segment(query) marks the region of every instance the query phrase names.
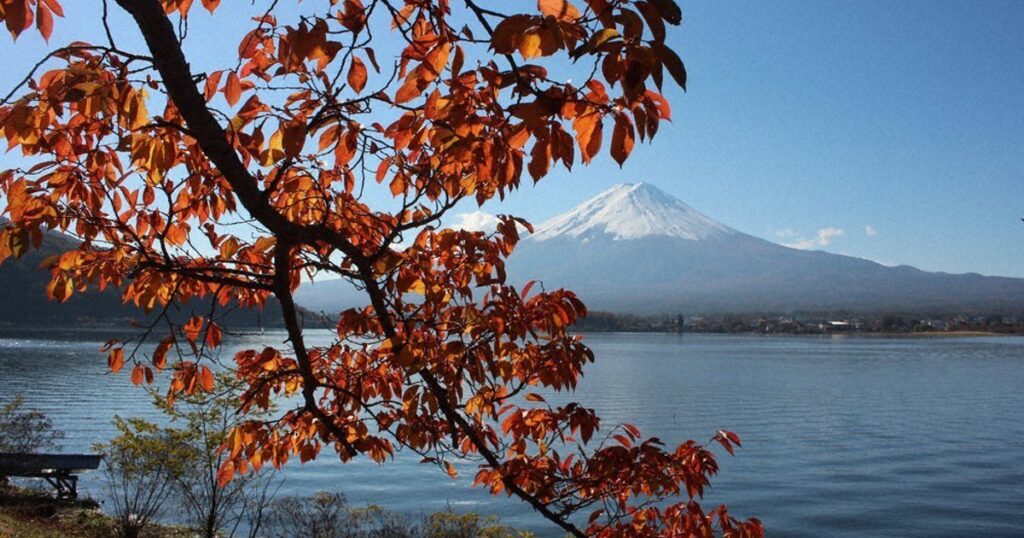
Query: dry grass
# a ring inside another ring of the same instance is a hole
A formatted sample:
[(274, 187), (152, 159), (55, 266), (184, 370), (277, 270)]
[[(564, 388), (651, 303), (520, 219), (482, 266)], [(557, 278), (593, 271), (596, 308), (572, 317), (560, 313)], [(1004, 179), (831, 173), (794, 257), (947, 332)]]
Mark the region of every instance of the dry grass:
[[(90, 500), (68, 501), (58, 501), (46, 492), (9, 486), (0, 485), (0, 538), (108, 538), (116, 536), (116, 529), (111, 518), (100, 511), (96, 503)], [(179, 529), (161, 527), (154, 529), (148, 538), (181, 538), (189, 535)]]

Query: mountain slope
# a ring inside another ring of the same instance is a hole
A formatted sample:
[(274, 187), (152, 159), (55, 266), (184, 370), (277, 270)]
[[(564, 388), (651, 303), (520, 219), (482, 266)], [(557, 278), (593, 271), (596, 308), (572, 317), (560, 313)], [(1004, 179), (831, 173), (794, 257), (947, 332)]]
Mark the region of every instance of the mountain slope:
[[(46, 287), (49, 281), (49, 271), (40, 267), (41, 262), (48, 257), (77, 247), (77, 241), (70, 237), (52, 231), (46, 233), (40, 249), (32, 249), (19, 259), (9, 259), (0, 264), (0, 325), (29, 326), (79, 326), (125, 324), (131, 320), (143, 321), (145, 317), (140, 309), (122, 303), (120, 293), (116, 290), (101, 292), (76, 293), (64, 304), (48, 300), (46, 296)], [(228, 327), (283, 326), (277, 301), (269, 301), (265, 312), (236, 309), (227, 314), (222, 323)], [(181, 311), (174, 314), (175, 319), (187, 317), (193, 311), (197, 313), (209, 313), (209, 302), (202, 301), (190, 303)], [(0, 227), (5, 222), (0, 218)]]
[(509, 263), (513, 280), (541, 279), (546, 288), (566, 287), (578, 292), (591, 308), (619, 312), (651, 313), (752, 312), (810, 310), (968, 312), (1019, 312), (1024, 304), (1024, 279), (923, 272), (911, 267), (887, 267), (867, 260), (822, 252), (792, 249), (739, 232), (703, 215), (655, 187), (643, 183), (617, 186), (569, 211), (537, 226), (534, 234), (523, 241)]

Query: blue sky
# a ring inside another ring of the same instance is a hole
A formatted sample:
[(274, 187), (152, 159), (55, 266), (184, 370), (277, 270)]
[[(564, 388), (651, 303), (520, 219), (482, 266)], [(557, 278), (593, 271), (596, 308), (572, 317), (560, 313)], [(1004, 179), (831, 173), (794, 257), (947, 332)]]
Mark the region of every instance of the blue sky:
[[(647, 181), (730, 226), (765, 239), (873, 259), (888, 264), (909, 264), (930, 270), (1024, 276), (1024, 116), (1024, 2), (825, 1), (745, 2), (705, 0), (683, 1), (684, 23), (670, 32), (669, 41), (688, 64), (689, 92), (670, 90), (674, 122), (664, 126), (652, 145), (639, 145), (622, 170), (607, 156), (569, 174), (559, 169), (537, 186), (528, 186), (501, 204), (487, 204), (485, 211), (518, 214), (538, 223), (620, 182)], [(216, 17), (196, 16), (188, 46), (198, 64), (232, 51), (246, 27), (219, 12)], [(58, 22), (53, 44), (84, 36), (101, 41), (94, 23), (98, 1), (65, 2), (70, 19)], [(46, 50), (38, 36), (25, 34), (2, 69), (3, 93)], [(112, 22), (131, 47), (133, 33), (129, 22), (116, 13)], [(71, 21), (90, 10), (89, 29)]]
[(688, 93), (672, 93), (674, 123), (662, 131), (651, 146), (640, 146), (621, 171), (610, 159), (549, 180), (512, 198), (508, 208), (532, 218), (547, 217), (619, 181), (650, 181), (703, 212), (735, 228), (774, 241), (792, 243), (827, 236), (816, 248), (873, 259), (888, 264), (909, 264), (930, 270), (1024, 276), (1024, 119), (1024, 2), (957, 2), (805, 1), (768, 2), (684, 1), (685, 21), (669, 38), (687, 63), (690, 79)]

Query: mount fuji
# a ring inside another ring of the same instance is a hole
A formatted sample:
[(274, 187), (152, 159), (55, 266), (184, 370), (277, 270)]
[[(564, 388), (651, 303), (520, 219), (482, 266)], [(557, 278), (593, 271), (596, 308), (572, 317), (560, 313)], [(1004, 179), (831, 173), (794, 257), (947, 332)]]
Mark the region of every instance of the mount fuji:
[(960, 312), (1019, 313), (1024, 305), (1024, 279), (927, 272), (909, 266), (889, 267), (868, 260), (823, 252), (793, 249), (737, 231), (701, 213), (650, 184), (640, 183), (617, 185), (567, 212), (538, 225), (533, 234), (522, 241), (510, 260), (509, 275), (515, 281), (538, 279), (548, 289), (563, 287), (576, 291), (591, 309), (627, 313), (713, 313), (829, 311), (952, 313)]

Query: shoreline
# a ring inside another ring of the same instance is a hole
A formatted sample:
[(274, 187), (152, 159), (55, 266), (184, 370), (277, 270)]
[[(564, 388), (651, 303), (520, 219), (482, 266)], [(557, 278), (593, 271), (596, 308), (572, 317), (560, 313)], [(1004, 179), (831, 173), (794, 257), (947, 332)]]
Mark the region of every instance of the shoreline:
[(978, 337), (1005, 337), (1024, 336), (1024, 334), (1016, 333), (976, 331), (922, 332), (907, 333), (903, 332), (846, 332), (824, 333), (793, 333), (781, 332), (765, 333), (749, 331), (745, 332), (683, 332), (661, 331), (626, 331), (580, 331), (574, 334), (587, 335), (616, 334), (653, 334), (676, 335), (681, 337), (690, 336), (734, 336), (757, 337), (815, 337), (872, 338), (955, 338)]

